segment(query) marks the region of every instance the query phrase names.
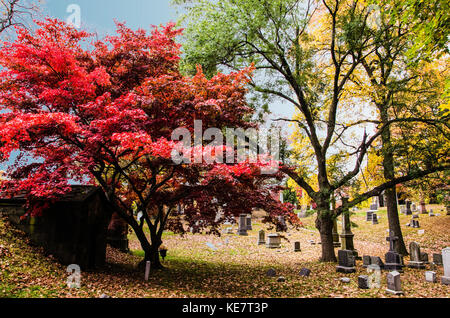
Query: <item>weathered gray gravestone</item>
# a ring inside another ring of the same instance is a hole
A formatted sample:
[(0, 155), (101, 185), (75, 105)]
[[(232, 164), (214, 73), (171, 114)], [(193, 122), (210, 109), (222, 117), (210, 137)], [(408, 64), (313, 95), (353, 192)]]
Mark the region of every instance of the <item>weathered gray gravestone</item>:
[(434, 253), (433, 256), (433, 264), (438, 266), (442, 266), (443, 264), (442, 254), (440, 254)]
[(305, 277), (309, 277), (311, 273), (311, 270), (307, 268), (302, 268), (300, 272), (299, 273), (300, 276)]
[(400, 274), (398, 271), (394, 271), (387, 274), (387, 287), (386, 291), (389, 293), (396, 295), (400, 295), (404, 294), (401, 287), (401, 281)]
[(265, 245), (266, 243), (265, 236), (265, 232), (264, 230), (260, 230), (258, 236), (258, 245)]
[(370, 210), (373, 211), (378, 211), (379, 204), (378, 203), (378, 199), (375, 197), (371, 205), (370, 206)]
[(449, 285), (450, 285), (450, 247), (448, 247), (442, 250), (442, 257), (444, 269), (444, 274), (441, 278), (441, 280), (442, 284)]
[(336, 218), (334, 219), (332, 235), (333, 237), (333, 243), (334, 247), (341, 247), (341, 243), (340, 242), (338, 230), (337, 220)]
[(372, 211), (367, 211), (366, 214), (366, 220), (367, 222), (371, 222), (373, 217), (374, 212)]
[(269, 269), (266, 274), (268, 277), (275, 277), (276, 275), (276, 271), (273, 269)]
[(413, 203), (410, 201), (406, 201), (406, 215), (412, 215), (411, 204)]
[(422, 201), (421, 204), (420, 209), (422, 214), (426, 214), (428, 213), (426, 207), (425, 202)]
[(436, 281), (437, 283), (436, 272), (432, 271), (428, 271), (426, 272), (425, 273), (425, 279), (427, 282), (436, 283)]
[[(354, 235), (351, 230), (350, 213), (350, 212), (347, 207), (343, 212), (342, 221), (342, 231), (340, 235), (342, 244), (342, 250), (348, 250), (352, 251), (354, 256), (355, 256), (355, 259), (361, 259), (358, 257), (358, 253), (354, 247), (353, 239)], [(342, 198), (342, 202), (343, 206), (347, 206), (349, 198)]]
[(287, 229), (286, 221), (285, 220), (285, 216), (283, 215), (279, 216), (278, 217), (277, 231), (286, 231)]
[(397, 242), (398, 238), (398, 237), (394, 236), (394, 235), (393, 231), (390, 231), (390, 235), (385, 239), (390, 242), (390, 250), (385, 255), (385, 269), (388, 270), (394, 270), (399, 271), (401, 272), (404, 266), (403, 263), (402, 256), (396, 252), (395, 253), (394, 245), (396, 240)]
[(363, 255), (363, 267), (365, 268), (369, 266), (370, 264), (371, 266), (371, 256), (369, 256), (365, 255), (364, 257)]
[(337, 272), (346, 273), (351, 273), (356, 272), (355, 265), (355, 257), (353, 253), (353, 251), (347, 250), (339, 250), (338, 253), (338, 261), (339, 263), (336, 269)]
[(248, 236), (247, 229), (247, 215), (245, 214), (240, 214), (239, 219), (239, 226), (237, 234), (241, 236)]
[(421, 252), (420, 254), (420, 258), (423, 263), (424, 261), (424, 264), (429, 264), (429, 260), (428, 253)]
[(379, 224), (378, 219), (377, 213), (376, 215), (375, 212), (372, 216), (372, 224), (375, 225)]
[(252, 217), (253, 216), (249, 215), (247, 217), (247, 230), (250, 230), (251, 232), (252, 228)]
[(424, 263), (421, 259), (422, 254), (421, 256), (420, 245), (416, 242), (411, 242), (410, 245), (410, 260), (408, 264), (408, 267), (412, 268), (421, 269), (425, 268), (425, 264)]
[(301, 252), (301, 247), (300, 242), (294, 242), (294, 252)]
[(379, 267), (380, 269), (384, 269), (385, 266), (381, 258), (377, 256), (372, 256), (371, 259), (371, 264), (369, 265), (375, 265)]
[(369, 289), (369, 277), (366, 275), (362, 275), (358, 277), (358, 287), (361, 289)]
[(281, 238), (279, 234), (269, 234), (268, 236), (268, 240), (266, 246), (267, 248), (276, 249), (281, 248)]
[(415, 203), (412, 203), (411, 207), (411, 211), (414, 212), (418, 211), (417, 210), (417, 207)]

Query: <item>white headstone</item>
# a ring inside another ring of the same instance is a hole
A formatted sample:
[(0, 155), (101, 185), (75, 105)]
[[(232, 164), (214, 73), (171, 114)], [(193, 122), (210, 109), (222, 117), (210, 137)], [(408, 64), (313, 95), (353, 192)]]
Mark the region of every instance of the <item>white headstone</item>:
[(444, 266), (444, 274), (442, 278), (441, 276), (441, 280), (443, 284), (450, 285), (450, 247), (448, 247), (442, 250), (443, 268)]
[(426, 273), (425, 271), (425, 278), (427, 282), (436, 283), (436, 272), (431, 271), (427, 271)]
[(146, 282), (147, 280), (148, 282), (150, 272), (151, 262), (149, 261), (146, 262), (145, 277), (144, 276)]

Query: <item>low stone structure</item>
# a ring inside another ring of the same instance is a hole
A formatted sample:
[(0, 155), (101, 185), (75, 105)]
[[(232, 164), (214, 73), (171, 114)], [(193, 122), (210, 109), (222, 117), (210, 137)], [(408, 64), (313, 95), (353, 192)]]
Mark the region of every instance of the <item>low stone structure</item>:
[(73, 186), (71, 192), (57, 200), (42, 212), (42, 216), (36, 217), (23, 217), (27, 213), (23, 207), (26, 201), (24, 195), (18, 195), (12, 198), (0, 195), (0, 214), (8, 218), (12, 224), (29, 235), (32, 243), (38, 246), (42, 246), (47, 253), (52, 255), (64, 265), (77, 264), (84, 270), (104, 267), (106, 256), (107, 234), (108, 225), (112, 215), (106, 208), (103, 194), (100, 188), (89, 186)]
[(266, 237), (268, 238), (266, 246), (267, 248), (276, 249), (281, 248), (281, 236), (278, 234), (270, 234)]

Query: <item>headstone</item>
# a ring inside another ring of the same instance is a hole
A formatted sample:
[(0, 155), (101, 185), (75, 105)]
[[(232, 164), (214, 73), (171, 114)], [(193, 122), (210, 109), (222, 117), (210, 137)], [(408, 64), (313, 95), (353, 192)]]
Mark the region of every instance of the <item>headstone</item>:
[(402, 206), (404, 205), (400, 206), (400, 210), (402, 214), (406, 214), (406, 206)]
[(371, 222), (372, 220), (372, 219), (374, 212), (372, 211), (367, 211), (366, 214), (366, 220), (367, 222)]
[(422, 201), (421, 204), (420, 209), (422, 214), (426, 214), (428, 213), (427, 211), (425, 202)]
[(351, 282), (351, 279), (346, 277), (344, 277), (340, 279), (341, 282), (347, 284)]
[(260, 230), (258, 236), (258, 245), (265, 245), (266, 243), (265, 236), (265, 232), (264, 230)]
[(300, 242), (295, 242), (294, 245), (294, 252), (301, 252), (301, 247)]
[(227, 227), (225, 230), (225, 234), (229, 235), (230, 234), (234, 234), (233, 231), (233, 227)]
[(370, 264), (371, 266), (371, 256), (369, 256), (365, 255), (364, 257), (363, 255), (363, 267), (365, 268), (369, 266)]
[(436, 216), (431, 209), (429, 215), (431, 217), (435, 217)]
[(372, 224), (375, 225), (379, 224), (378, 219), (377, 213), (376, 215), (375, 212), (372, 216)]
[[(340, 235), (342, 244), (342, 250), (348, 250), (352, 251), (352, 252), (355, 257), (355, 259), (360, 259), (362, 258), (358, 257), (358, 253), (354, 247), (353, 239), (354, 235), (351, 230), (350, 213), (348, 209), (347, 209), (343, 212), (342, 221), (342, 231)], [(347, 206), (349, 198), (342, 198), (342, 202), (343, 206)]]
[(252, 228), (252, 217), (253, 216), (249, 215), (247, 217), (247, 230), (250, 230), (251, 232)]
[(446, 207), (446, 213), (447, 211), (446, 215), (449, 216), (450, 214), (450, 205)]
[(245, 214), (240, 214), (239, 219), (239, 226), (237, 234), (241, 236), (248, 236), (247, 229), (247, 215)]
[(425, 264), (429, 264), (429, 258), (427, 253), (425, 253), (421, 252), (420, 254), (420, 258), (423, 263)]
[(411, 242), (409, 247), (410, 249), (410, 260), (408, 264), (408, 267), (412, 268), (421, 269), (425, 268), (424, 262), (421, 259), (420, 245), (416, 242)]
[(428, 271), (426, 272), (425, 273), (425, 279), (427, 282), (436, 283), (436, 281), (437, 283), (436, 272), (432, 271)]
[(398, 271), (394, 271), (387, 274), (387, 287), (386, 291), (389, 293), (396, 295), (402, 295), (404, 294), (401, 287), (401, 281), (400, 274)]
[(146, 282), (147, 280), (148, 282), (150, 272), (151, 264), (150, 260), (149, 262), (148, 260), (146, 263), (145, 274), (144, 278)]
[(385, 266), (381, 258), (377, 256), (372, 256), (371, 259), (371, 265), (375, 265), (379, 267), (380, 269), (384, 269)]
[(286, 278), (282, 276), (278, 278), (277, 281), (278, 282), (286, 282)]
[(374, 199), (371, 205), (370, 206), (370, 210), (373, 211), (378, 211), (378, 207), (379, 207), (377, 198), (375, 196)]
[(281, 248), (281, 238), (279, 234), (269, 234), (268, 236), (268, 240), (266, 246), (267, 248), (276, 249)]
[(369, 277), (366, 275), (362, 275), (358, 277), (358, 287), (361, 289), (369, 289)]
[(406, 201), (406, 215), (412, 215), (411, 204), (413, 203), (410, 201)]
[(385, 255), (385, 269), (387, 270), (391, 270), (402, 271), (403, 267), (404, 267), (403, 263), (402, 256), (396, 252), (394, 246), (396, 240), (397, 242), (398, 238), (398, 237), (394, 236), (394, 235), (393, 231), (390, 231), (390, 235), (385, 239), (390, 242), (390, 250)]
[(450, 285), (450, 247), (448, 247), (442, 250), (442, 257), (444, 269), (444, 274), (441, 278), (441, 282), (446, 285)]
[(335, 217), (333, 224), (333, 228), (332, 232), (333, 242), (334, 247), (341, 247), (341, 243), (340, 242), (338, 230), (337, 220)]
[(412, 217), (414, 219), (418, 219), (419, 217), (419, 215), (417, 214), (413, 214)]
[(338, 253), (338, 258), (339, 264), (336, 268), (337, 273), (338, 272), (345, 273), (351, 273), (356, 272), (355, 265), (355, 257), (353, 253), (353, 251), (347, 250), (339, 250)]
[(311, 270), (307, 268), (302, 268), (299, 273), (300, 276), (305, 277), (309, 277), (311, 273)]
[(266, 274), (268, 277), (274, 277), (276, 276), (276, 272), (275, 270), (271, 268), (271, 269), (268, 270)]
[(285, 216), (283, 215), (279, 216), (278, 217), (277, 231), (282, 232), (287, 230), (287, 224), (286, 226)]
[(433, 256), (433, 264), (438, 266), (442, 266), (443, 265), (443, 261), (442, 254), (440, 254), (434, 253)]

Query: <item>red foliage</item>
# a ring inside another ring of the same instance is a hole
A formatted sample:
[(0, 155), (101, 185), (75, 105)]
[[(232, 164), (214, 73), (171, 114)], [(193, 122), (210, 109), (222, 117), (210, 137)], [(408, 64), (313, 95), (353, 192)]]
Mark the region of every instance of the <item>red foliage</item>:
[[(18, 39), (13, 43), (3, 43), (0, 53), (0, 63), (3, 67), (0, 78), (0, 157), (7, 162), (14, 150), (24, 154), (10, 167), (2, 184), (2, 190), (12, 195), (20, 191), (26, 191), (30, 205), (40, 199), (51, 200), (70, 191), (70, 182), (100, 185), (113, 208), (136, 230), (135, 207), (150, 216), (161, 206), (173, 207), (181, 201), (185, 207), (186, 219), (192, 226), (201, 219), (201, 224), (214, 230), (219, 222), (214, 218), (220, 208), (227, 218), (259, 208), (265, 209), (274, 215), (291, 213), (290, 209), (272, 199), (265, 181), (268, 177), (260, 174), (261, 164), (209, 165), (205, 163), (174, 165), (170, 155), (175, 144), (169, 139), (173, 130), (182, 126), (193, 132), (194, 120), (202, 120), (205, 127), (236, 127), (246, 128), (252, 126), (247, 120), (253, 113), (245, 101), (246, 87), (252, 70), (248, 69), (227, 75), (220, 74), (209, 80), (205, 77), (200, 68), (194, 77), (183, 77), (179, 71), (180, 47), (174, 39), (182, 32), (170, 24), (153, 30), (149, 36), (144, 30), (132, 31), (123, 24), (117, 24), (117, 35), (108, 37), (101, 41), (90, 43), (91, 35), (74, 29), (60, 21), (47, 19), (34, 34), (20, 28)], [(183, 229), (176, 217), (167, 222), (172, 228)], [(35, 203), (33, 214), (39, 213), (39, 208)]]

